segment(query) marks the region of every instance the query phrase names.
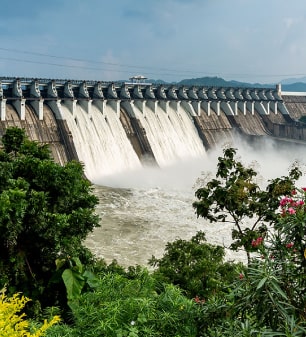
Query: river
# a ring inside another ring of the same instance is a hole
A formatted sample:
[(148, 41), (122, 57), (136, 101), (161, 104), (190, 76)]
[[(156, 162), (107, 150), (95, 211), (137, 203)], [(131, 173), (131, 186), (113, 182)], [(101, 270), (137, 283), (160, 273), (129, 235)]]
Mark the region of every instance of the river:
[[(201, 218), (197, 218), (192, 205), (195, 189), (200, 186), (196, 179), (200, 178), (204, 181), (215, 177), (217, 159), (222, 153), (222, 148), (229, 145), (224, 144), (211, 152), (199, 158), (182, 161), (170, 166), (161, 168), (143, 168), (113, 175), (97, 177), (94, 182), (94, 190), (99, 199), (97, 210), (101, 220), (101, 227), (97, 228), (88, 237), (86, 241), (87, 246), (98, 256), (104, 258), (108, 263), (115, 259), (123, 266), (137, 265), (146, 265), (149, 258), (153, 255), (160, 258), (164, 251), (166, 243), (178, 238), (189, 239), (199, 230), (205, 231), (208, 242), (228, 247), (231, 241), (231, 224), (224, 223), (216, 224), (211, 224)], [(306, 146), (288, 145), (280, 147), (275, 142), (266, 140), (255, 147), (248, 145), (240, 140), (238, 144), (230, 144), (238, 149), (238, 157), (245, 165), (254, 167), (259, 173), (257, 179), (259, 183), (264, 185), (267, 180), (285, 175), (294, 161), (298, 161), (300, 168), (304, 170), (303, 158)], [(244, 261), (245, 257), (241, 252), (236, 253), (226, 249), (226, 258), (232, 260), (240, 260)]]

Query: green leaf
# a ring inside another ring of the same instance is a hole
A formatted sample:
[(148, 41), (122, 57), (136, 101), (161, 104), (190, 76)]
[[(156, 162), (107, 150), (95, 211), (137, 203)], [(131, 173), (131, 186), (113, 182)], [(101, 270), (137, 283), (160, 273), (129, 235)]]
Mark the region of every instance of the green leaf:
[(96, 276), (93, 272), (89, 271), (85, 271), (83, 275), (83, 276), (86, 280), (86, 283), (92, 288), (96, 288), (98, 286), (99, 282), (98, 278)]
[(276, 282), (272, 281), (271, 280), (271, 285), (277, 293), (283, 297), (284, 299), (288, 300), (287, 296), (282, 290)]
[(267, 277), (265, 277), (262, 279), (261, 280), (258, 284), (256, 290), (257, 290), (261, 289), (267, 280)]
[(58, 258), (60, 259), (56, 259), (55, 262), (56, 266), (56, 270), (58, 270), (62, 268), (65, 264), (67, 260), (63, 258)]
[(79, 273), (75, 271), (70, 269), (65, 269), (62, 275), (62, 278), (66, 287), (67, 295), (68, 300), (78, 299), (80, 295), (83, 287), (85, 283), (83, 276)]
[(73, 257), (72, 256), (71, 261), (74, 262), (75, 266), (74, 265), (73, 269), (80, 273), (84, 272), (83, 271), (83, 266), (79, 258), (77, 257)]

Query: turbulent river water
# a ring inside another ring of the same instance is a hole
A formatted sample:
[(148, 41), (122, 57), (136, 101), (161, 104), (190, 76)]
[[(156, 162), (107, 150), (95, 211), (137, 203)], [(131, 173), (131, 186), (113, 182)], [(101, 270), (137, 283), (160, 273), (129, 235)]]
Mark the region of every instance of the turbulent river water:
[[(170, 104), (165, 111), (161, 105), (157, 105), (155, 112), (148, 107), (141, 112), (134, 104), (133, 114), (141, 122), (159, 167), (152, 168), (143, 166), (133, 148), (121, 123), (117, 110), (111, 105), (106, 104), (103, 110), (93, 104), (90, 114), (78, 104), (73, 114), (64, 101), (61, 107), (72, 135), (79, 159), (84, 163), (85, 174), (94, 185), (94, 190), (99, 199), (97, 212), (100, 217), (101, 227), (95, 229), (86, 240), (87, 247), (110, 263), (114, 258), (123, 266), (140, 264), (145, 266), (150, 256), (162, 257), (166, 243), (179, 238), (188, 240), (200, 230), (204, 231), (208, 242), (228, 247), (231, 241), (231, 225), (223, 223), (219, 224), (211, 224), (196, 216), (192, 205), (195, 189), (200, 186), (196, 182), (200, 176), (205, 180), (215, 177), (217, 159), (225, 145), (237, 148), (242, 161), (246, 165), (251, 164), (261, 173), (258, 177), (259, 182), (264, 184), (265, 179), (275, 178), (287, 173), (290, 165), (294, 160), (303, 161), (306, 146), (287, 143), (284, 147), (280, 141), (264, 140), (255, 144), (247, 144), (239, 137), (232, 134), (235, 144), (222, 144), (225, 140), (222, 132), (218, 133), (221, 143), (213, 152), (207, 153), (205, 149), (190, 115), (178, 104), (174, 109)], [(227, 259), (244, 259), (244, 254), (227, 251)]]
[[(99, 256), (110, 262), (115, 259), (123, 266), (138, 265), (146, 265), (149, 258), (153, 255), (160, 258), (164, 252), (165, 244), (178, 238), (189, 239), (199, 230), (205, 231), (208, 242), (228, 247), (231, 241), (231, 224), (224, 223), (218, 224), (211, 224), (201, 218), (196, 217), (192, 204), (194, 197), (195, 188), (199, 186), (198, 178), (206, 180), (215, 176), (217, 157), (222, 155), (222, 145), (216, 151), (209, 153), (198, 158), (180, 162), (174, 165), (162, 168), (143, 168), (105, 177), (96, 178), (94, 182), (94, 190), (99, 199), (97, 210), (101, 220), (101, 226), (88, 236), (85, 244)], [(287, 174), (289, 168), (293, 162), (297, 161), (303, 170), (303, 162), (304, 146), (299, 147), (292, 145), (279, 148), (274, 142), (268, 141), (255, 148), (245, 144), (234, 144), (238, 151), (238, 156), (245, 165), (252, 165), (259, 173), (258, 182), (263, 184), (268, 179), (275, 178)], [(226, 250), (227, 259), (244, 260), (244, 254)]]

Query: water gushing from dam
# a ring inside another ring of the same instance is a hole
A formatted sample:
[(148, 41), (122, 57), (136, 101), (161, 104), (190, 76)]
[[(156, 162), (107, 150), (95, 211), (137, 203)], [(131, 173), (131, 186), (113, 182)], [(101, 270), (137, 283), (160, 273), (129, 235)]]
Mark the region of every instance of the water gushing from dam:
[(79, 160), (83, 162), (86, 176), (93, 182), (102, 176), (106, 176), (111, 174), (115, 174), (124, 170), (132, 170), (141, 167), (140, 161), (130, 143), (118, 118), (113, 110), (109, 107), (106, 108), (106, 113), (102, 114), (97, 107), (93, 106), (90, 115), (84, 111), (80, 105), (76, 105), (76, 111), (73, 117), (67, 106), (63, 105), (62, 108), (67, 119), (68, 126), (73, 137)]
[(144, 128), (156, 160), (159, 166), (162, 167), (176, 163), (177, 161), (200, 157), (205, 154), (205, 149), (196, 129), (188, 113), (182, 109), (176, 110), (169, 106), (166, 112), (160, 107), (158, 105), (155, 113), (150, 109), (146, 109), (144, 115), (139, 109), (135, 109), (135, 114)]
[[(206, 231), (208, 241), (229, 246), (230, 227), (224, 223), (212, 226), (195, 217), (192, 205), (194, 194), (193, 184), (203, 171), (214, 172), (217, 156), (222, 154), (221, 148), (225, 143), (239, 148), (241, 157), (257, 161), (262, 165), (265, 178), (286, 174), (290, 161), (304, 157), (296, 148), (306, 145), (306, 124), (302, 122), (306, 109), (306, 93), (292, 95), (281, 92), (280, 86), (274, 88), (236, 88), (180, 87), (173, 85), (155, 85), (144, 83), (111, 83), (76, 81), (2, 78), (0, 82), (0, 137), (10, 125), (24, 128), (29, 138), (50, 145), (55, 160), (61, 164), (73, 159), (83, 161), (86, 175), (95, 185), (95, 192), (101, 200), (97, 210), (101, 218), (101, 228), (96, 229), (88, 238), (86, 242), (98, 255), (109, 260), (116, 257), (123, 265), (144, 264), (152, 254), (161, 255), (166, 243), (178, 237), (188, 239), (200, 229)], [(284, 141), (292, 146), (281, 152), (278, 145)], [(269, 176), (269, 164), (273, 169), (273, 174)], [(229, 251), (229, 259), (233, 256)], [(260, 146), (260, 139), (264, 140)]]
[[(69, 129), (72, 135), (78, 156), (80, 161), (84, 162), (86, 175), (92, 182), (107, 183), (107, 177), (123, 172), (134, 171), (141, 168), (141, 163), (126, 134), (117, 114), (110, 106), (107, 105), (103, 114), (97, 107), (93, 105), (90, 114), (86, 113), (80, 105), (76, 105), (75, 115), (72, 115), (67, 106), (63, 103), (62, 110), (65, 115)], [(152, 148), (157, 164), (161, 167), (168, 166), (177, 162), (199, 157), (204, 156), (206, 152), (203, 144), (191, 119), (184, 109), (178, 112), (173, 109), (169, 109), (166, 113), (162, 108), (158, 107), (155, 112), (148, 108), (144, 114), (135, 107), (134, 113), (141, 123), (145, 131)]]

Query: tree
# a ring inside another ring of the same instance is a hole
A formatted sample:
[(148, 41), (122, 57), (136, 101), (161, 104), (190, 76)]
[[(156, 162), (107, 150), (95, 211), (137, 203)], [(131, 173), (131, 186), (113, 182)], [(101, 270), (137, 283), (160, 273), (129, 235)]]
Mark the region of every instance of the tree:
[(38, 300), (44, 305), (57, 304), (57, 302), (65, 292), (65, 288), (52, 283), (56, 274), (56, 259), (78, 256), (84, 265), (94, 257), (85, 247), (81, 244), (86, 237), (99, 223), (98, 217), (95, 213), (95, 207), (99, 200), (93, 195), (91, 183), (84, 176), (83, 167), (81, 163), (73, 161), (61, 166), (54, 162), (47, 147), (31, 141), (26, 136), (24, 130), (10, 127), (2, 138), (3, 150), (0, 151), (0, 285), (7, 284), (9, 293), (22, 292), (33, 300)]
[[(203, 306), (203, 329), (206, 322), (210, 322), (206, 335), (211, 336), (227, 336), (240, 335), (295, 336), (305, 336), (306, 329), (305, 322), (305, 297), (306, 237), (305, 216), (306, 188), (299, 189), (294, 185), (302, 173), (297, 167), (293, 167), (286, 176), (269, 181), (265, 189), (261, 189), (255, 181), (257, 173), (253, 170), (245, 167), (235, 159), (236, 149), (229, 148), (224, 150), (224, 157), (218, 159), (218, 167), (216, 178), (208, 182), (204, 187), (197, 190), (195, 195), (200, 199), (193, 204), (197, 214), (213, 222), (222, 221), (231, 221), (234, 226), (232, 235), (235, 241), (231, 246), (234, 250), (242, 246), (248, 254), (248, 266), (242, 270), (232, 285), (232, 291), (228, 297), (229, 301), (217, 303), (217, 308), (211, 303), (207, 302), (207, 306)], [(224, 319), (214, 313), (227, 311), (228, 316)], [(252, 251), (257, 252), (250, 257)]]
[(148, 263), (152, 266), (156, 268), (153, 275), (160, 281), (173, 284), (178, 286), (185, 291), (186, 295), (190, 298), (194, 298), (201, 301), (206, 301), (210, 296), (220, 295), (220, 293), (227, 293), (230, 285), (236, 277), (238, 268), (243, 268), (240, 264), (236, 265), (233, 263), (224, 261), (225, 252), (223, 247), (207, 243), (204, 232), (199, 231), (189, 241), (178, 239), (171, 243), (167, 243), (163, 257), (160, 260), (153, 256)]
[(305, 188), (292, 190), (290, 194), (282, 197), (279, 202), (280, 210), (278, 218), (273, 227), (268, 233), (264, 243), (257, 246), (258, 254), (251, 261), (242, 278), (237, 281), (237, 287), (233, 291), (235, 302), (232, 308), (235, 316), (244, 319), (252, 316), (259, 326), (265, 326), (276, 332), (272, 336), (305, 336), (306, 330), (306, 299), (305, 295), (306, 283), (305, 273), (306, 269), (306, 209), (305, 205), (306, 197)]
[(234, 241), (230, 248), (236, 250), (241, 247), (247, 252), (248, 262), (250, 259), (250, 253), (264, 238), (268, 224), (272, 225), (277, 219), (277, 210), (279, 206), (279, 200), (281, 196), (289, 194), (294, 188), (295, 182), (301, 175), (300, 170), (296, 167), (292, 168), (288, 175), (269, 181), (265, 190), (261, 189), (255, 180), (257, 173), (254, 169), (245, 167), (242, 163), (235, 158), (236, 153), (236, 149), (232, 148), (228, 148), (224, 149), (224, 156), (218, 158), (216, 178), (208, 182), (205, 186), (198, 189), (195, 193), (198, 200), (193, 203), (197, 215), (209, 220), (211, 222), (233, 222), (232, 237)]

